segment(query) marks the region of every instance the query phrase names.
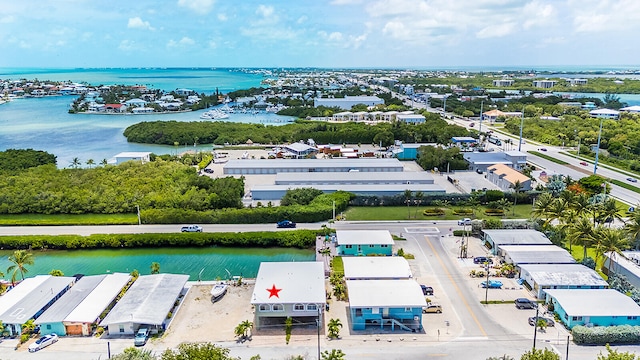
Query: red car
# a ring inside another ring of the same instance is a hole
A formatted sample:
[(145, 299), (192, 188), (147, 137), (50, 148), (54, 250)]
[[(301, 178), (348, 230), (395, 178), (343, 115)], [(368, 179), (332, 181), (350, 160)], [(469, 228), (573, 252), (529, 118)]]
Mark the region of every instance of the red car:
[(588, 164), (587, 163), (583, 161), (584, 162), (580, 162), (580, 165), (587, 166)]

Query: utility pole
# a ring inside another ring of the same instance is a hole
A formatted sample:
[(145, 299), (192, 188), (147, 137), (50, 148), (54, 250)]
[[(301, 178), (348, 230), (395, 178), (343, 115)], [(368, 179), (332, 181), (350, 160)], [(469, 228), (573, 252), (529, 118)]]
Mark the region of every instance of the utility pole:
[(485, 267), (487, 274), (486, 282), (485, 287), (485, 305), (488, 305), (488, 299), (489, 281), (490, 268), (489, 265), (489, 260), (487, 260)]
[(536, 340), (538, 324), (539, 305), (536, 304), (536, 314), (534, 326), (534, 331), (533, 346), (533, 350), (535, 350), (536, 346)]
[(524, 108), (525, 110), (524, 106), (523, 109), (522, 114), (520, 127), (519, 140), (518, 151), (521, 151), (522, 139), (523, 128), (524, 116)]
[(593, 174), (595, 175), (597, 171), (598, 162), (599, 158), (599, 154), (601, 141), (601, 135), (602, 131), (603, 123), (604, 118), (601, 118), (600, 124), (599, 126), (599, 130), (597, 142), (597, 147), (595, 157), (594, 167)]
[(482, 131), (482, 127), (483, 113), (483, 102), (485, 101), (482, 101), (481, 104), (480, 114), (479, 127), (479, 132), (481, 135)]
[(318, 311), (317, 328), (318, 332), (317, 337), (317, 350), (318, 358), (316, 359), (320, 360), (321, 359), (320, 346), (320, 328), (321, 320), (320, 318), (322, 310), (321, 309), (319, 305), (318, 307)]

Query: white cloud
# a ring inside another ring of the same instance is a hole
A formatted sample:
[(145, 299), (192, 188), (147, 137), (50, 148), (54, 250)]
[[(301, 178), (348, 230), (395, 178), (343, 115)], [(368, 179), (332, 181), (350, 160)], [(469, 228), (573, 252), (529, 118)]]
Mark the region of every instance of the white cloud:
[(308, 17), (304, 15), (300, 17), (299, 17), (297, 21), (295, 22), (298, 24), (303, 24), (307, 22), (308, 18)]
[(359, 4), (363, 2), (363, 0), (334, 0), (329, 4), (334, 5), (348, 5)]
[(394, 38), (406, 38), (410, 36), (410, 30), (406, 27), (405, 27), (403, 23), (398, 21), (391, 21), (386, 23), (382, 30), (383, 34), (388, 35)]
[(155, 30), (150, 24), (148, 21), (144, 21), (139, 17), (135, 17), (133, 18), (129, 18), (127, 27), (130, 28), (134, 28), (151, 30)]
[(319, 31), (318, 34), (323, 40), (328, 41), (335, 42), (339, 42), (343, 40), (343, 34), (339, 32), (336, 32), (328, 33), (324, 31)]
[(541, 1), (535, 0), (525, 5), (522, 12), (522, 16), (527, 19), (524, 23), (523, 26), (524, 29), (528, 29), (534, 26), (542, 26), (551, 24), (558, 19), (556, 19), (556, 10), (553, 5), (549, 4), (542, 3)]
[(178, 5), (181, 7), (185, 7), (197, 13), (202, 15), (207, 14), (212, 10), (216, 0), (178, 0)]
[(172, 39), (167, 43), (167, 47), (186, 47), (191, 46), (195, 44), (194, 40), (188, 37), (184, 37), (178, 41), (176, 41)]
[(218, 46), (216, 41), (214, 40), (209, 40), (208, 43), (209, 48), (214, 49), (218, 48), (216, 47)]
[(274, 10), (273, 6), (271, 6), (259, 5), (255, 13), (265, 18), (269, 18), (270, 17), (274, 14)]
[(217, 16), (218, 20), (223, 21), (227, 21), (228, 19), (227, 15), (223, 13), (219, 13)]
[(134, 41), (130, 40), (122, 40), (119, 45), (118, 48), (123, 51), (131, 51), (135, 49), (136, 47), (136, 45)]
[(573, 0), (568, 0), (569, 9), (573, 12), (573, 23), (575, 32), (586, 32), (597, 33), (619, 31), (629, 32), (640, 28), (640, 2), (633, 0), (602, 0), (598, 1), (590, 0), (579, 1)]
[(508, 35), (512, 33), (515, 29), (515, 23), (505, 23), (503, 24), (490, 25), (482, 29), (476, 33), (476, 38), (482, 38), (503, 37)]
[(0, 17), (0, 23), (11, 23), (15, 21), (15, 17), (11, 15), (7, 15), (9, 16)]

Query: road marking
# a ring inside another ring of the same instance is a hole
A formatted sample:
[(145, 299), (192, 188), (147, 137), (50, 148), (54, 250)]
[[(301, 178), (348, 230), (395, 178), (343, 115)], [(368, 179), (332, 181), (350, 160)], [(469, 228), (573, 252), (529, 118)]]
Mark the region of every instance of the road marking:
[(433, 245), (425, 235), (425, 239), (433, 252), (444, 271), (448, 278), (455, 288), (462, 301), (480, 330), (485, 336), (488, 336), (486, 332), (472, 310), (466, 300), (457, 284), (454, 280), (450, 272), (449, 272), (437, 251), (435, 249)]
[(488, 337), (461, 337), (457, 338), (452, 340), (453, 341), (484, 341), (488, 340)]
[(405, 228), (405, 232), (410, 233), (436, 233), (434, 234), (440, 233), (440, 230), (436, 227), (407, 227), (409, 228)]

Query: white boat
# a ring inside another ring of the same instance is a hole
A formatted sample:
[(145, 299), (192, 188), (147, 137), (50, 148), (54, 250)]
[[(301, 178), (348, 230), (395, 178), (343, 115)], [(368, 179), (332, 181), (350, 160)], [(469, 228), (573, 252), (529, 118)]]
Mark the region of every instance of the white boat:
[(210, 293), (212, 297), (212, 301), (216, 301), (223, 297), (226, 294), (228, 285), (223, 283), (219, 283), (221, 284), (215, 284), (212, 289)]
[(207, 111), (200, 116), (201, 119), (212, 120), (224, 119), (229, 118), (229, 115), (217, 109)]

